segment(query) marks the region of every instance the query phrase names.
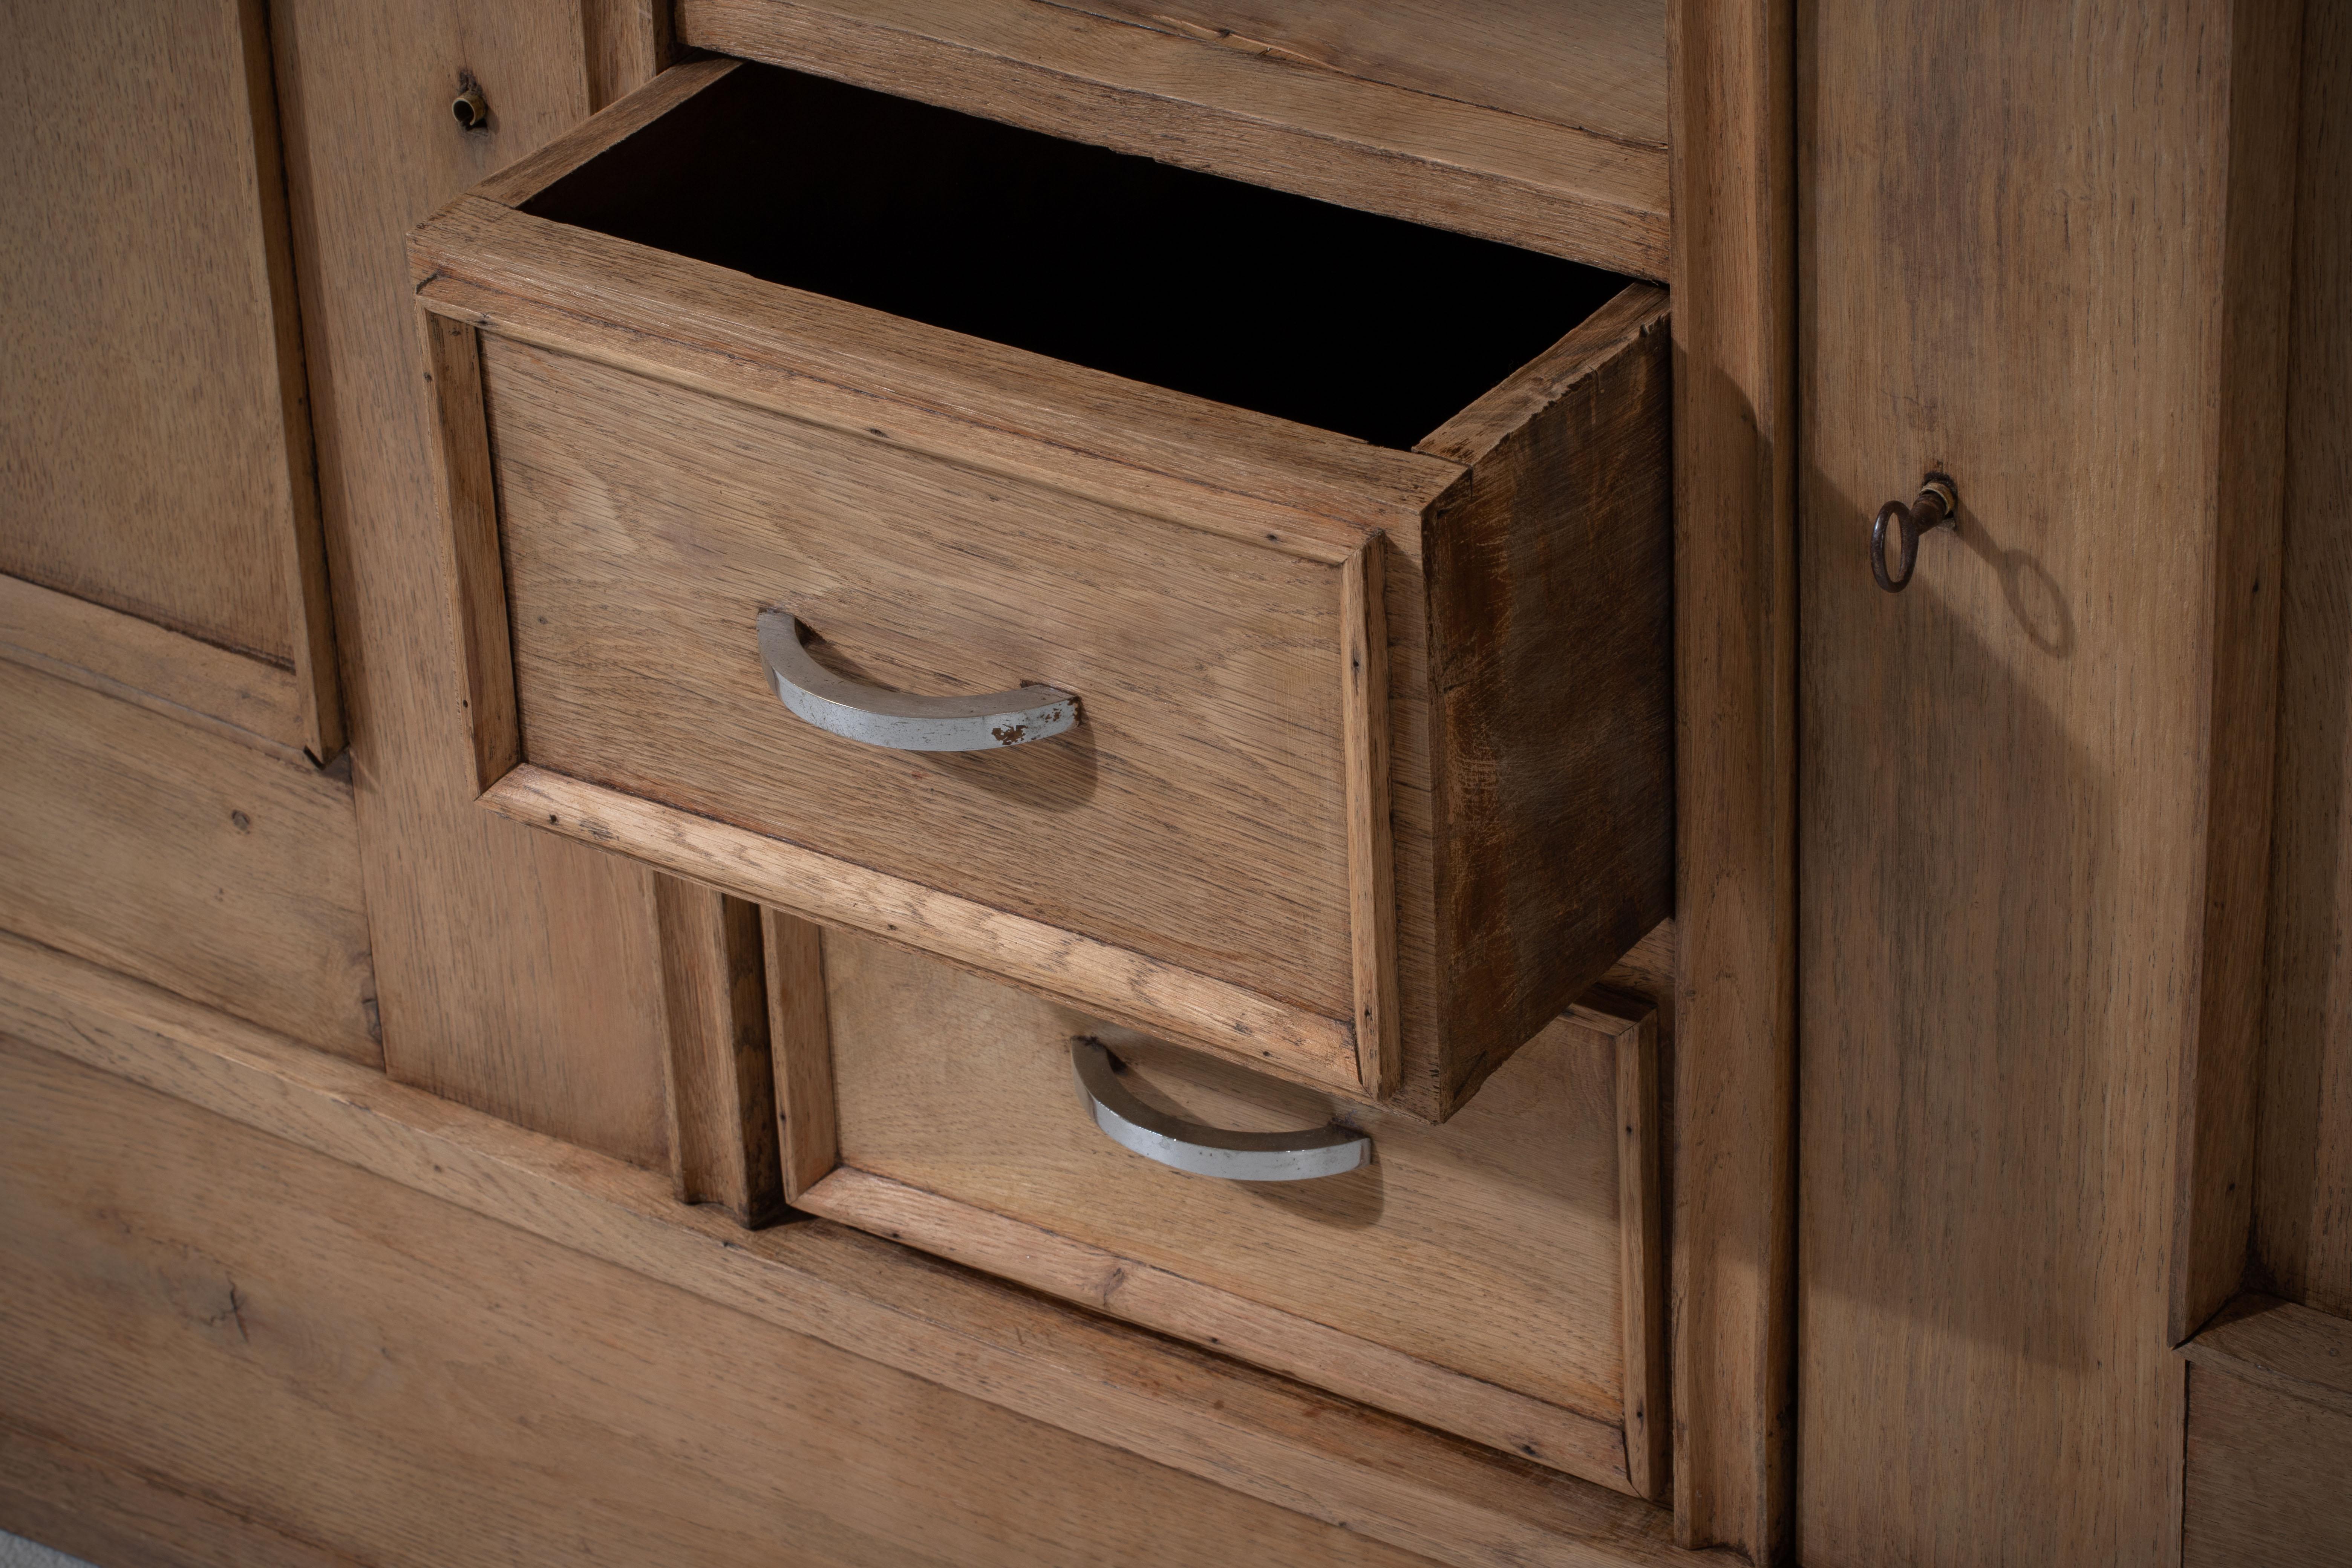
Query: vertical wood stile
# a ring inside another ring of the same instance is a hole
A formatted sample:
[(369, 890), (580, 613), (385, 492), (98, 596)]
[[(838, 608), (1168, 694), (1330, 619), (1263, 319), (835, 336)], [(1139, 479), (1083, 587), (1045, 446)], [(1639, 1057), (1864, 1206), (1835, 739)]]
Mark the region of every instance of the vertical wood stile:
[(1687, 1546), (1732, 1545), (1768, 1563), (1790, 1553), (1796, 917), (1794, 838), (1795, 764), (1793, 10), (1788, 0), (1673, 0), (1669, 7), (1675, 574), (1678, 1003), (1675, 1047), (1674, 1468), (1677, 1541)]
[(1343, 563), (1341, 623), (1345, 756), (1347, 772), (1349, 880), (1358, 1068), (1364, 1089), (1380, 1096), (1393, 1092), (1401, 1073), (1394, 877), (1389, 797), (1389, 649), (1385, 615), (1384, 537), (1376, 535)]

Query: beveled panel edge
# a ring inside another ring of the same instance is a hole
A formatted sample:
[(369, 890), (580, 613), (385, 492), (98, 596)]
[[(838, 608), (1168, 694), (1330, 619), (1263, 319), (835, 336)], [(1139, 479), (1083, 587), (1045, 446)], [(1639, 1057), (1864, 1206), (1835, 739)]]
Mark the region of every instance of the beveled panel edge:
[(1638, 1495), (1626, 1472), (1624, 1430), (1618, 1423), (1527, 1394), (1001, 1213), (844, 1163), (803, 1194), (799, 1207), (1154, 1330), (1215, 1347), (1218, 1351), (1617, 1490)]
[(290, 668), (264, 659), (223, 648), (158, 624), (11, 575), (0, 574), (0, 655), (158, 710), (215, 721), (226, 733), (262, 742), (274, 755), (299, 756), (310, 739), (300, 679)]
[(1364, 1099), (1350, 1025), (1267, 998), (1238, 985), (775, 838), (524, 763), (488, 786), (479, 803), (500, 816), (612, 851), (761, 904), (931, 954), (1125, 1023), (1318, 1088)]
[(1402, 1077), (1402, 1028), (1393, 843), (1390, 798), (1392, 763), (1390, 744), (1390, 650), (1385, 608), (1385, 540), (1377, 534), (1341, 565), (1340, 667), (1354, 1033), (1359, 1079), (1369, 1093), (1384, 1100), (1395, 1092)]

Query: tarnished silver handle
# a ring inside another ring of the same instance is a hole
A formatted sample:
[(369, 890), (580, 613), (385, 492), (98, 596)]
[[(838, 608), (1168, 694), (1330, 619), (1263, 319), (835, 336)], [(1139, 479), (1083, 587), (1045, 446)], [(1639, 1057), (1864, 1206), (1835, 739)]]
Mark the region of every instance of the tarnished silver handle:
[(921, 696), (870, 687), (831, 673), (816, 663), (801, 641), (799, 622), (788, 612), (770, 608), (758, 616), (758, 644), (771, 682), (784, 706), (803, 720), (831, 733), (872, 745), (913, 752), (964, 752), (991, 750), (1030, 742), (1065, 732), (1081, 721), (1076, 696), (1047, 686), (1026, 685), (1012, 690), (971, 696)]
[(1186, 1121), (1147, 1106), (1119, 1081), (1109, 1051), (1097, 1039), (1079, 1036), (1071, 1041), (1071, 1057), (1077, 1085), (1098, 1127), (1114, 1141), (1139, 1154), (1181, 1171), (1230, 1180), (1260, 1182), (1297, 1181), (1343, 1173), (1369, 1163), (1372, 1142), (1368, 1136), (1336, 1124), (1302, 1131), (1256, 1132), (1231, 1131)]

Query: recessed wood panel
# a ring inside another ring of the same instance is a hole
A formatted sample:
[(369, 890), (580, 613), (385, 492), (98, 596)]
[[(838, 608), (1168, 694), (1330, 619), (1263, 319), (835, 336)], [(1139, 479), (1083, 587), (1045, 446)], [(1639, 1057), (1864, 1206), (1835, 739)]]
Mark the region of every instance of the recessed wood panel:
[(8, 525), (0, 531), (0, 571), (280, 665), (304, 679), (304, 740), (325, 757), (341, 744), (309, 424), (263, 11), (256, 0), (152, 0), (105, 7), (11, 5), (1, 21), (0, 132), (16, 216), (0, 244), (0, 477)]
[(348, 781), (13, 663), (0, 661), (0, 927), (144, 978), (323, 1048), (366, 1062), (380, 1061), (373, 976), (351, 786)]

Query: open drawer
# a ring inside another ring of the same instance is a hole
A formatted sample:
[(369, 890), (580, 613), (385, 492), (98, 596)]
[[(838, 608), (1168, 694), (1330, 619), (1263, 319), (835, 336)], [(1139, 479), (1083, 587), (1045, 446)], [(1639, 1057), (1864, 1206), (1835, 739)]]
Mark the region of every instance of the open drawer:
[(478, 781), (490, 807), (756, 900), (987, 971), (1101, 1018), (1439, 1121), (1667, 913), (1672, 885), (1665, 296), (1561, 260), (1057, 139), (765, 66), (709, 60), (677, 68), (433, 217), (411, 240), (441, 426)]

